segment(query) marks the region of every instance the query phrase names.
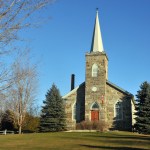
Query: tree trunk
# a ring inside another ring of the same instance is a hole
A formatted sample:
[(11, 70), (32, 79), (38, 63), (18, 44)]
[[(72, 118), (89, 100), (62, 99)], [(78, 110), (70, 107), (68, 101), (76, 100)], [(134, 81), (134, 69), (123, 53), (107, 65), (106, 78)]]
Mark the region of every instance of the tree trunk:
[(22, 128), (23, 127), (19, 126), (19, 134), (21, 134)]

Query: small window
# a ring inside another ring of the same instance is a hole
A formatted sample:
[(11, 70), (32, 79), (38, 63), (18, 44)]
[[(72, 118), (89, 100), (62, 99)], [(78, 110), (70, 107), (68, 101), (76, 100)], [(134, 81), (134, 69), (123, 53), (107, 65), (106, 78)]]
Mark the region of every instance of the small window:
[(122, 102), (118, 101), (115, 105), (115, 116), (116, 120), (122, 120), (123, 118), (123, 113)]
[(94, 102), (91, 106), (91, 110), (99, 110), (99, 106), (97, 102)]
[(76, 120), (76, 102), (73, 106), (72, 112), (72, 116), (73, 120)]
[(99, 109), (99, 105), (96, 103), (94, 103), (92, 107), (92, 109)]
[(92, 77), (97, 77), (98, 75), (98, 68), (97, 64), (94, 64), (92, 67)]
[(79, 121), (80, 119), (80, 104), (79, 103), (75, 103), (72, 108), (72, 120), (74, 120)]

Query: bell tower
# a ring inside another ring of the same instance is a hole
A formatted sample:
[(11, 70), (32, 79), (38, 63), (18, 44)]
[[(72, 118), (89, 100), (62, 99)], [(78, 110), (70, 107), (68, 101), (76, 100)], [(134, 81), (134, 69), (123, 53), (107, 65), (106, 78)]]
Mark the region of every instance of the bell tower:
[(105, 112), (106, 108), (105, 104), (106, 98), (105, 100), (106, 90), (106, 81), (108, 78), (108, 58), (104, 50), (103, 45), (100, 27), (99, 19), (98, 15), (98, 11), (97, 9), (95, 23), (94, 28), (92, 41), (90, 53), (86, 53), (86, 67), (85, 86), (85, 120), (96, 121), (101, 120), (105, 120)]

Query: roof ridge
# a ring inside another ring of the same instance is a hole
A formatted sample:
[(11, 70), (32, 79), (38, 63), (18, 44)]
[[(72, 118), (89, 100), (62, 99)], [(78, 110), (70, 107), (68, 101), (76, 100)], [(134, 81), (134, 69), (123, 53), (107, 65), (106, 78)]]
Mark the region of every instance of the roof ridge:
[(129, 94), (127, 95), (132, 95), (133, 97), (133, 94), (132, 94), (126, 90), (125, 90), (119, 86), (113, 83), (108, 80), (105, 82), (112, 86), (121, 91), (124, 93)]

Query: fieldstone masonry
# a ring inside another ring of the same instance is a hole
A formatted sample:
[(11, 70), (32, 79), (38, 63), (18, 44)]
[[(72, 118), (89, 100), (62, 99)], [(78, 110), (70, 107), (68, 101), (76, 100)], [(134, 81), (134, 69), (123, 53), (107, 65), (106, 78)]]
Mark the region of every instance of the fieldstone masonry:
[[(108, 59), (106, 54), (104, 53), (89, 53), (87, 54), (86, 55), (86, 81), (62, 98), (66, 99), (65, 100), (66, 108), (65, 108), (67, 116), (67, 126), (68, 130), (72, 130), (76, 129), (76, 123), (78, 123), (84, 120), (92, 121), (91, 120), (91, 108), (92, 104), (96, 102), (99, 106), (99, 120), (104, 121), (108, 124), (108, 129), (106, 130), (124, 130), (131, 131), (132, 127), (132, 109), (131, 102), (133, 98), (132, 94), (131, 94), (117, 86), (107, 80), (107, 76), (108, 70), (107, 72)], [(121, 120), (116, 120), (115, 117), (115, 105), (119, 100), (122, 104), (123, 108), (123, 119)], [(91, 74), (92, 70), (92, 66), (95, 62), (97, 64), (99, 68), (98, 75), (95, 79)], [(75, 114), (76, 112), (76, 120), (73, 119), (73, 108), (75, 104), (77, 107)], [(97, 89), (96, 91), (92, 91), (93, 86), (94, 87), (98, 88)]]
[[(133, 95), (112, 83), (108, 79), (108, 58), (103, 48), (102, 40), (98, 16), (98, 12), (97, 12), (94, 29), (91, 49), (90, 53), (86, 53), (85, 81), (80, 85), (71, 91), (66, 95), (63, 98), (65, 101), (66, 121), (68, 130), (76, 129), (76, 123), (79, 123), (85, 120), (90, 121), (99, 121), (107, 123), (107, 130), (124, 130), (131, 131), (132, 127), (133, 113), (132, 109), (134, 108), (133, 103), (134, 105)], [(119, 104), (121, 107), (117, 108), (115, 104)], [(116, 115), (119, 110), (119, 115)], [(119, 120), (117, 117), (120, 115)]]
[[(63, 97), (65, 101), (65, 107), (66, 117), (67, 115), (66, 120), (67, 128), (68, 130), (72, 130), (76, 129), (76, 123), (78, 123), (84, 120), (85, 118), (85, 83), (82, 83), (81, 85), (73, 90), (65, 96)], [(75, 117), (79, 119), (78, 120), (74, 120), (73, 117), (73, 109), (74, 105), (80, 106), (76, 109), (75, 113), (77, 117)]]
[[(109, 129), (122, 130), (124, 130), (131, 131), (132, 127), (132, 116), (131, 101), (133, 100), (133, 96), (129, 93), (124, 91), (122, 91), (114, 86), (108, 82), (107, 81), (106, 92), (106, 98), (107, 116), (107, 120), (109, 127)], [(122, 120), (116, 121), (114, 117), (114, 112), (115, 105), (118, 100), (122, 102), (123, 110), (123, 118)]]
[[(106, 87), (107, 71), (108, 73), (107, 68), (108, 60), (106, 54), (102, 52), (97, 52), (95, 53), (87, 53), (86, 56), (86, 79), (85, 96), (85, 119), (87, 120), (91, 120), (91, 106), (96, 102), (100, 107), (101, 109), (102, 105), (102, 99), (105, 99), (106, 93)], [(92, 77), (92, 67), (95, 63), (98, 67), (99, 68), (98, 71), (97, 77)], [(105, 115), (104, 110), (105, 112), (105, 108), (103, 107), (104, 108), (99, 110), (101, 115), (101, 119), (105, 119), (107, 117), (103, 116)], [(96, 88), (96, 90), (92, 91), (94, 90), (91, 88)]]

